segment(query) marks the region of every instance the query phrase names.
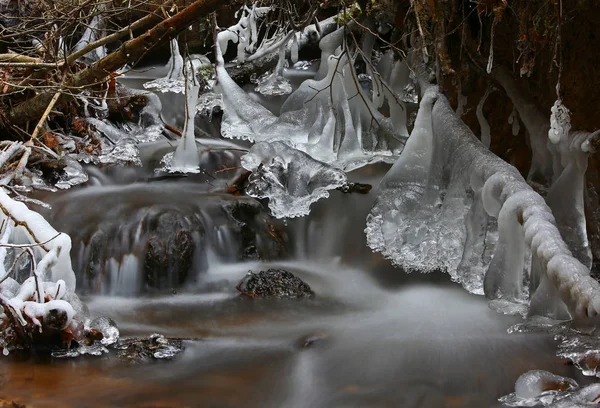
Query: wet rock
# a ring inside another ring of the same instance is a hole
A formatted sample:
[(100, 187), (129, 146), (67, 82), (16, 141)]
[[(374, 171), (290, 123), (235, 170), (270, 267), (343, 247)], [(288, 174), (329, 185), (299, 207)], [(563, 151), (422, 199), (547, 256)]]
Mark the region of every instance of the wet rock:
[(146, 339), (130, 339), (120, 342), (115, 348), (119, 349), (118, 356), (122, 359), (137, 363), (148, 362), (155, 360), (167, 360), (173, 358), (184, 350), (182, 339), (171, 339), (159, 334), (153, 334)]
[(261, 271), (257, 273), (249, 272), (236, 287), (243, 295), (251, 297), (265, 297), (288, 298), (307, 298), (314, 297), (314, 293), (308, 284), (303, 281), (289, 272), (281, 269), (269, 269), (266, 271)]
[[(194, 237), (182, 214), (171, 212), (165, 212), (155, 219), (156, 225), (152, 226), (153, 235), (148, 240), (144, 252), (144, 272), (146, 279), (146, 284), (153, 288), (178, 287), (186, 281), (193, 265), (193, 261), (196, 248)], [(201, 226), (196, 229), (200, 230)]]

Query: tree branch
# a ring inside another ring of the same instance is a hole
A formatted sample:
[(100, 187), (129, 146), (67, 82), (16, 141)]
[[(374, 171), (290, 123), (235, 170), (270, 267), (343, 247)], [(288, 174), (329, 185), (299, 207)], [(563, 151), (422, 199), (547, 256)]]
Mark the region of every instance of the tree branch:
[[(228, 4), (230, 0), (197, 0), (172, 17), (161, 22), (140, 36), (125, 43), (117, 50), (71, 77), (65, 84), (65, 88), (76, 91), (104, 81), (112, 73), (126, 64), (133, 66), (152, 48), (172, 38), (203, 16), (215, 11), (218, 7)], [(8, 121), (15, 125), (22, 125), (30, 121), (38, 121), (52, 100), (54, 93), (41, 93), (15, 107), (8, 112)], [(61, 105), (71, 97), (63, 92), (56, 105)]]

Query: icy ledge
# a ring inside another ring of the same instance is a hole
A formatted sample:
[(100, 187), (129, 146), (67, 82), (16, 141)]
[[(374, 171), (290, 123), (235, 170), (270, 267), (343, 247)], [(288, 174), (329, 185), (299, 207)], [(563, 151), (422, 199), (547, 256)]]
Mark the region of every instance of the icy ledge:
[(437, 270), (445, 271), (472, 293), (485, 294), (491, 301), (491, 306), (506, 312), (527, 312), (561, 319), (595, 318), (600, 310), (600, 284), (590, 277), (588, 268), (575, 258), (559, 233), (554, 216), (542, 197), (532, 190), (516, 169), (487, 150), (454, 112), (445, 97), (433, 86), (424, 93), (413, 131), (400, 157), (381, 183), (377, 200), (367, 220), (367, 244), (407, 271), (431, 272)]
[(311, 205), (320, 199), (329, 197), (328, 191), (345, 186), (347, 182), (346, 174), (340, 170), (313, 159), (306, 153), (296, 149), (280, 140), (273, 142), (260, 142), (254, 145), (249, 152), (241, 158), (242, 166), (253, 173), (248, 178), (246, 192), (249, 196), (261, 199), (269, 198), (269, 208), (273, 216), (277, 218), (291, 218), (304, 216), (309, 214)]

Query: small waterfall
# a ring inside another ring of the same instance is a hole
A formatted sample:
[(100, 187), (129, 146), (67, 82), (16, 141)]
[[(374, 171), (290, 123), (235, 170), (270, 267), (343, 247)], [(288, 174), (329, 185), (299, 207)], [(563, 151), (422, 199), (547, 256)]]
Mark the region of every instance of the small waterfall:
[[(203, 275), (214, 266), (246, 260), (263, 260), (277, 259), (284, 255), (286, 239), (278, 222), (266, 214), (260, 203), (251, 198), (199, 191), (198, 184), (169, 180), (168, 182), (136, 183), (125, 186), (89, 187), (83, 190), (69, 192), (52, 202), (51, 222), (70, 234), (73, 240), (73, 251), (79, 290), (83, 293), (92, 293), (130, 296), (150, 291), (161, 291), (200, 285)], [(112, 202), (109, 207), (102, 203)]]

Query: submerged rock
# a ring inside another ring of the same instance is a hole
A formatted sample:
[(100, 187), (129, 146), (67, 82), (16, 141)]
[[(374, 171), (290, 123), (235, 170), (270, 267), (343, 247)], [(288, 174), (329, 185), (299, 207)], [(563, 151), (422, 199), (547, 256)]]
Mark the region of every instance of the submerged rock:
[(261, 271), (257, 273), (249, 272), (240, 282), (236, 287), (243, 295), (251, 297), (265, 297), (288, 298), (307, 298), (314, 297), (314, 293), (308, 284), (303, 281), (289, 272), (281, 269), (269, 269), (266, 271)]
[(154, 360), (171, 359), (184, 350), (182, 340), (178, 339), (170, 339), (158, 334), (153, 334), (146, 339), (141, 339), (135, 338), (122, 341), (116, 347), (119, 351), (118, 356), (122, 359), (134, 362), (146, 362)]

